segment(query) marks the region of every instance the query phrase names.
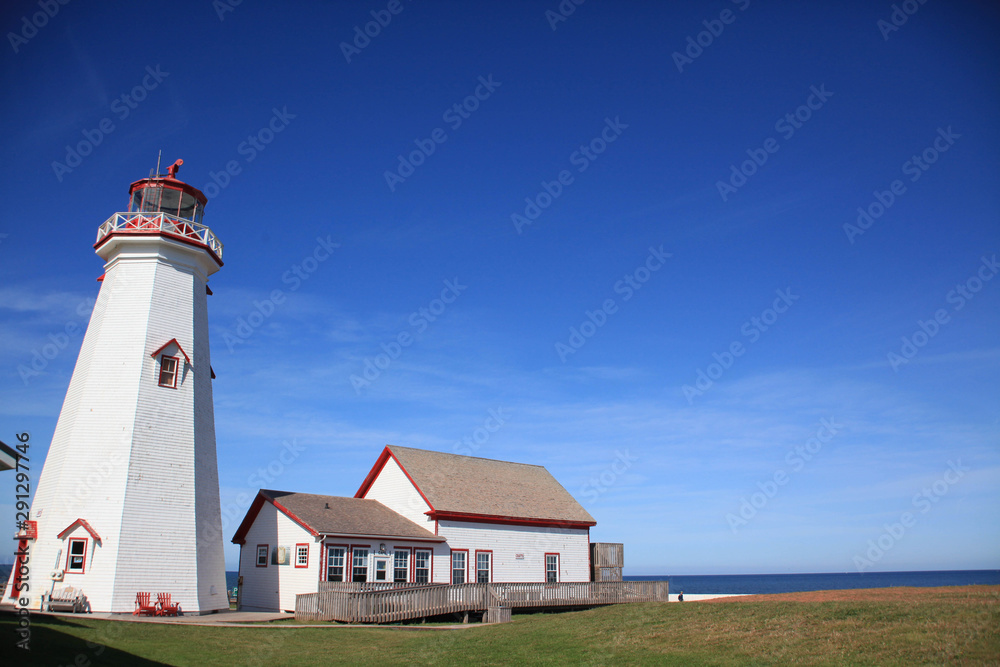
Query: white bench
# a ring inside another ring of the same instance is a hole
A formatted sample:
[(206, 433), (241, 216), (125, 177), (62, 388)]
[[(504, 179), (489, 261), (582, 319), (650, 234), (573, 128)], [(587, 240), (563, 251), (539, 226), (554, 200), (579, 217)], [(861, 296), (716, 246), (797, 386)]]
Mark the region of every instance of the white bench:
[(71, 611), (75, 613), (83, 612), (85, 609), (85, 597), (79, 589), (70, 586), (66, 586), (54, 590), (49, 596), (46, 605), (47, 611)]

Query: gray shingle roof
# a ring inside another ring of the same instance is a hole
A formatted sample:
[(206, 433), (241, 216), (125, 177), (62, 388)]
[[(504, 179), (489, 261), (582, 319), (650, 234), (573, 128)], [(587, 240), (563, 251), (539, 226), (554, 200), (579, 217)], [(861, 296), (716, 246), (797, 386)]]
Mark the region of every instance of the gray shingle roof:
[(273, 502), (281, 505), (317, 532), (323, 534), (367, 535), (373, 536), (411, 538), (424, 540), (445, 541), (439, 537), (374, 500), (278, 491), (262, 489), (260, 493)]
[(411, 477), (436, 511), (451, 512), (554, 521), (595, 522), (593, 518), (543, 466), (509, 462), (390, 445), (388, 448)]

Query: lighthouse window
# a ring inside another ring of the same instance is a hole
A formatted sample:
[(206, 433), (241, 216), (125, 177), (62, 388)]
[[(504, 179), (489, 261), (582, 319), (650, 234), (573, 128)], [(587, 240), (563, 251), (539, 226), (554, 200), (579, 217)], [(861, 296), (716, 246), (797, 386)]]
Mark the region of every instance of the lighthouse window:
[(159, 386), (175, 388), (176, 384), (178, 358), (166, 355), (162, 355), (161, 358), (159, 378)]
[(142, 201), (141, 212), (159, 212), (159, 200), (162, 187), (156, 186), (144, 187), (138, 192), (142, 192)]
[(71, 539), (69, 543), (69, 549), (66, 572), (84, 573), (85, 567), (86, 543), (86, 539)]
[(143, 190), (140, 189), (134, 192), (131, 199), (129, 208), (129, 212), (136, 212), (140, 211), (141, 204), (142, 200), (142, 194)]
[(187, 219), (195, 219), (195, 215), (196, 207), (198, 203), (195, 197), (185, 192), (181, 194), (178, 213), (179, 217)]
[(163, 212), (172, 215), (178, 215), (178, 210), (180, 205), (181, 195), (181, 191), (170, 188), (163, 188), (161, 201), (159, 209)]

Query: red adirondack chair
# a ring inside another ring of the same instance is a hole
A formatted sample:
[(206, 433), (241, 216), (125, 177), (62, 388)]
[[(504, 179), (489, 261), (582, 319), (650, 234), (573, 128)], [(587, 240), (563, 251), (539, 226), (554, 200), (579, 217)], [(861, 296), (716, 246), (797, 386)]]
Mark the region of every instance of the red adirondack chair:
[(136, 607), (132, 615), (145, 615), (150, 616), (157, 615), (158, 611), (156, 605), (150, 602), (151, 594), (147, 592), (137, 592), (136, 596), (135, 605)]
[(179, 604), (171, 604), (171, 593), (157, 593), (157, 603), (159, 607), (158, 615), (167, 616), (177, 616), (181, 611)]

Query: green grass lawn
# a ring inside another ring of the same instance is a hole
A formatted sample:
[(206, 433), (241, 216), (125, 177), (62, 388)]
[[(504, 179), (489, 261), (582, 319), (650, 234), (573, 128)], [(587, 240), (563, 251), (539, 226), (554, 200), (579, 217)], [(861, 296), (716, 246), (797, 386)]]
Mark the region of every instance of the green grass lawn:
[(15, 619), (10, 615), (0, 616), (0, 665), (227, 665), (278, 666), (347, 664), (646, 664), (709, 665), (824, 664), (831, 665), (1000, 664), (1000, 587), (977, 586), (940, 589), (887, 589), (897, 594), (878, 594), (878, 588), (860, 600), (804, 602), (757, 598), (738, 601), (627, 605), (556, 614), (515, 615), (513, 623), (455, 631), (418, 631), (354, 628), (261, 628), (197, 627), (93, 620), (86, 617), (32, 617), (31, 657), (13, 648)]

